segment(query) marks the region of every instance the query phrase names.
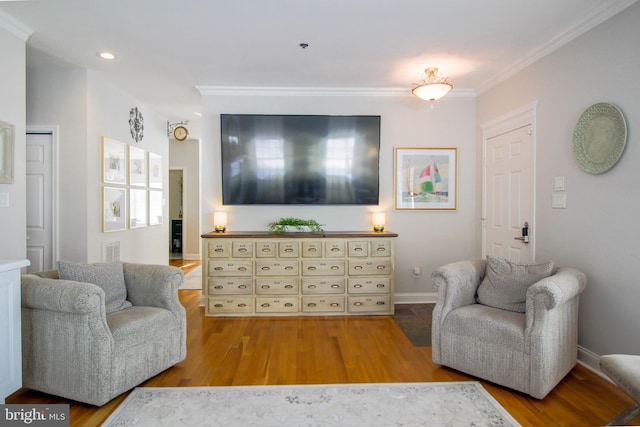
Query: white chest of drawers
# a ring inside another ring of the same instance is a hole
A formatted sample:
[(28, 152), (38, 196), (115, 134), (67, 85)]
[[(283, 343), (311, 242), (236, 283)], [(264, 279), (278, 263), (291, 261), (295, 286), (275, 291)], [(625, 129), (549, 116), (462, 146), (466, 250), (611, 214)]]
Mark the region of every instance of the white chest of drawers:
[(387, 232), (328, 232), (321, 234), (299, 233), (289, 233), (277, 235), (264, 232), (233, 232), (217, 233), (202, 234), (203, 250), (203, 293), (206, 316), (282, 316), (305, 315), (386, 315), (394, 313), (394, 241), (398, 234)]

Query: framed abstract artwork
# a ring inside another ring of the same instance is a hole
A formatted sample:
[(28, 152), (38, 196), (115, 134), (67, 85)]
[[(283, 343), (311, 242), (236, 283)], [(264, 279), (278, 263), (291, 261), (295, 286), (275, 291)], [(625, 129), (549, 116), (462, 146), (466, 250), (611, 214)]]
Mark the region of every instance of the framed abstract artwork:
[(133, 146), (129, 146), (129, 184), (132, 186), (147, 186), (147, 169), (146, 154), (145, 150)]
[(121, 231), (126, 229), (126, 209), (127, 205), (126, 190), (125, 188), (103, 187), (103, 212), (102, 231), (105, 232)]
[(162, 156), (156, 153), (148, 152), (148, 171), (149, 187), (152, 188), (161, 189), (163, 186), (162, 161)]
[(395, 168), (394, 197), (396, 210), (457, 210), (457, 148), (405, 147), (395, 147), (394, 159)]
[(129, 227), (133, 229), (134, 228), (146, 227), (148, 224), (148, 190), (131, 188), (129, 191), (130, 193), (130, 206), (129, 210), (130, 214), (129, 219)]
[(113, 184), (126, 184), (127, 174), (127, 144), (108, 137), (102, 136), (102, 158), (103, 180), (104, 183)]

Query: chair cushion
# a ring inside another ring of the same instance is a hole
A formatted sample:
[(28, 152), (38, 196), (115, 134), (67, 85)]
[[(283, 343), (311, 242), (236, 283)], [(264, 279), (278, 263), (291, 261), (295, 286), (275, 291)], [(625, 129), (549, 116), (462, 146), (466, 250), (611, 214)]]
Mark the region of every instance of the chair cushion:
[(109, 263), (95, 263), (91, 264), (70, 262), (66, 261), (57, 261), (58, 271), (60, 279), (91, 283), (96, 285), (103, 289), (105, 296), (106, 313), (108, 314), (133, 306), (130, 302), (126, 300), (127, 294), (124, 278), (123, 267), (120, 261)]
[(477, 291), (477, 300), (480, 304), (511, 311), (524, 313), (526, 294), (528, 287), (553, 273), (554, 263), (550, 261), (539, 264), (517, 264), (504, 259), (489, 255), (485, 276)]

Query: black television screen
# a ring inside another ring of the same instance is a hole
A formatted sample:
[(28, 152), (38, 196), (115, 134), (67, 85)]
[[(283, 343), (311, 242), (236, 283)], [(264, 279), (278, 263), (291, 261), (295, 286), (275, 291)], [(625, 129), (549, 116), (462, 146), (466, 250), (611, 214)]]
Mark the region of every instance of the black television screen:
[(380, 116), (281, 115), (221, 114), (222, 177), (223, 205), (278, 205), (283, 204), (310, 205), (378, 205), (379, 195)]

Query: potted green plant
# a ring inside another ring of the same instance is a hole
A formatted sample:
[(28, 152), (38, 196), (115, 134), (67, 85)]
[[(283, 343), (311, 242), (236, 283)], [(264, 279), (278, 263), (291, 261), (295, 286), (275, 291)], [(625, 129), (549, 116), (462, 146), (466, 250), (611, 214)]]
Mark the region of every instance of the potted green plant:
[(315, 220), (308, 220), (291, 217), (283, 217), (276, 221), (272, 222), (268, 224), (269, 232), (273, 234), (281, 234), (287, 232), (289, 227), (293, 227), (299, 231), (304, 231), (306, 226), (312, 233), (320, 233), (324, 232), (322, 225)]

